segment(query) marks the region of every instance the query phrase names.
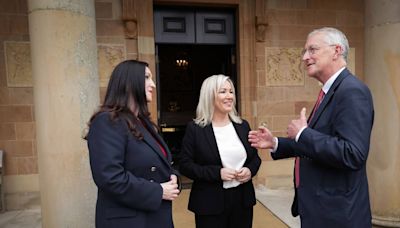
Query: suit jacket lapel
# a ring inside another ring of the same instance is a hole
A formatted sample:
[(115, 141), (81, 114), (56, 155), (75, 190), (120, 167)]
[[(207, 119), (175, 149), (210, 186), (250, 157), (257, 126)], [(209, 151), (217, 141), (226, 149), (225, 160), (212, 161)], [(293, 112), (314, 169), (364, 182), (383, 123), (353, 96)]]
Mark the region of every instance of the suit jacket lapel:
[(248, 148), (246, 147), (247, 143), (246, 143), (248, 139), (248, 132), (244, 131), (243, 127), (242, 126), (244, 125), (240, 125), (234, 122), (232, 122), (236, 132), (239, 138), (246, 150), (246, 154), (248, 152)]
[(314, 115), (309, 124), (309, 126), (314, 127), (317, 121), (322, 113), (326, 107), (330, 102), (333, 97), (335, 92), (337, 88), (341, 83), (345, 77), (347, 77), (350, 72), (349, 72), (346, 67), (339, 75), (334, 82), (328, 92), (324, 97), (320, 105), (316, 111)]
[(148, 144), (150, 148), (152, 148), (153, 151), (158, 154), (159, 157), (169, 166), (170, 166), (171, 154), (168, 148), (168, 147), (162, 139), (155, 131), (153, 132), (157, 139), (161, 144), (163, 146), (167, 153), (167, 157), (165, 156), (164, 155), (155, 138), (151, 135), (149, 131), (153, 131), (152, 126), (151, 124), (146, 121), (145, 125), (149, 126), (149, 129), (147, 129), (143, 126), (142, 125), (138, 125), (140, 131), (143, 135), (143, 141), (147, 144)]

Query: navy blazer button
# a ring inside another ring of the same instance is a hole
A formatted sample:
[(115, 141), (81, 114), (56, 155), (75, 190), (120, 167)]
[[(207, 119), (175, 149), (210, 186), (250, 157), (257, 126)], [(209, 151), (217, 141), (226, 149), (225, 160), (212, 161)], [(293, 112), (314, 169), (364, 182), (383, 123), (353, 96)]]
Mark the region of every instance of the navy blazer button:
[(155, 172), (157, 170), (155, 166), (152, 166), (151, 169), (152, 172)]
[(150, 182), (154, 182), (155, 181), (151, 179)]

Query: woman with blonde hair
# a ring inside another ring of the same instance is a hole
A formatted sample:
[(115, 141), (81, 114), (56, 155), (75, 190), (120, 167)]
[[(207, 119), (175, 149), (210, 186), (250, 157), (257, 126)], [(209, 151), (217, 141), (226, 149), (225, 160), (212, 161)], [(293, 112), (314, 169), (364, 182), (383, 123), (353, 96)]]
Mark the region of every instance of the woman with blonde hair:
[(202, 85), (195, 119), (188, 124), (182, 143), (180, 166), (180, 173), (194, 180), (191, 191), (188, 208), (195, 213), (196, 228), (208, 228), (212, 227), (221, 228), (247, 228), (252, 227), (253, 207), (256, 202), (252, 178), (258, 171), (261, 161), (255, 149), (251, 147), (247, 139), (250, 128), (248, 122), (239, 117), (235, 108), (236, 100), (233, 82), (226, 75), (214, 75), (206, 78)]

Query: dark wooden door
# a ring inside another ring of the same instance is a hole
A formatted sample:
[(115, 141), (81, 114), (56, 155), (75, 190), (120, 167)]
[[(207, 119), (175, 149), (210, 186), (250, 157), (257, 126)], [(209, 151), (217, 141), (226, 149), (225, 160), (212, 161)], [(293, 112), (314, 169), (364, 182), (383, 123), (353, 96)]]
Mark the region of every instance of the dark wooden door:
[(231, 45), (235, 44), (234, 15), (232, 11), (222, 10), (190, 9), (165, 9), (155, 9), (154, 13), (155, 43), (168, 43), (170, 44), (175, 43), (180, 44), (184, 43), (189, 44), (214, 44)]
[(209, 76), (217, 74), (223, 74), (231, 77), (237, 87), (235, 58), (236, 54), (235, 37), (235, 23), (234, 10), (221, 10), (189, 8), (155, 8), (154, 14), (156, 50), (158, 109), (158, 123), (163, 133), (164, 138), (173, 153), (175, 164), (179, 164), (176, 158), (179, 153), (181, 142), (187, 123), (194, 118), (200, 90), (203, 80)]

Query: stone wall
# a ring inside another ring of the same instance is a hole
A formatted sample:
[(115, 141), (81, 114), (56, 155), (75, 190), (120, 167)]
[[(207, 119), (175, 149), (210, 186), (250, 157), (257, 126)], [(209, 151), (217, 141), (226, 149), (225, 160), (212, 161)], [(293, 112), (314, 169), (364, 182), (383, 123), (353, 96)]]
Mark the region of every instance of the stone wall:
[[(4, 162), (5, 168), (4, 187), (7, 210), (11, 210), (39, 206), (40, 200), (38, 177), (38, 166), (35, 137), (35, 126), (31, 61), (27, 8), (27, 0), (10, 1), (0, 0), (0, 104), (0, 148), (5, 151)], [(123, 23), (121, 19), (121, 2), (117, 0), (95, 1), (96, 13), (96, 28), (97, 32), (99, 72), (100, 79), (101, 97), (103, 97), (109, 76), (115, 65), (127, 58), (137, 59), (137, 47), (136, 40), (129, 40), (125, 39)]]
[[(350, 67), (359, 77), (363, 79), (364, 43), (364, 0), (358, 0), (246, 0), (175, 0), (181, 4), (197, 4), (213, 6), (229, 5), (238, 9), (238, 64), (240, 97), (238, 101), (242, 116), (250, 121), (253, 128), (265, 121), (275, 134), (283, 136), (287, 125), (291, 119), (296, 118), (303, 105), (310, 111), (318, 93), (319, 87), (318, 83), (304, 74), (298, 60), (308, 32), (315, 28), (326, 26), (338, 27), (348, 35), (351, 48)], [(5, 189), (8, 209), (15, 209), (38, 205), (38, 170), (35, 137), (35, 125), (32, 82), (30, 64), (30, 48), (26, 0), (0, 0), (0, 149), (5, 150)], [(151, 70), (155, 73), (154, 41), (152, 11), (153, 2), (149, 1), (136, 1), (135, 11), (138, 19), (136, 37), (128, 39), (125, 34), (125, 27), (122, 18), (122, 0), (95, 0), (100, 86), (100, 102), (104, 94), (110, 72), (116, 64), (125, 59), (139, 59), (149, 62)], [(267, 151), (259, 151), (264, 162), (255, 183), (269, 187), (291, 187), (292, 160), (272, 162)], [(153, 102), (150, 111), (156, 116), (156, 102)], [(264, 21), (269, 24), (265, 27), (257, 27), (257, 23), (263, 25)], [(155, 3), (165, 3), (170, 1), (158, 0)]]
[[(264, 19), (268, 24), (265, 30), (265, 38), (256, 42), (256, 72), (257, 96), (255, 101), (257, 125), (264, 121), (276, 136), (286, 136), (286, 129), (290, 120), (298, 117), (302, 107), (307, 107), (307, 116), (312, 109), (318, 94), (320, 87), (319, 83), (314, 79), (309, 78), (303, 71), (300, 53), (305, 43), (307, 34), (316, 28), (329, 26), (338, 28), (345, 33), (349, 41), (350, 49), (348, 65), (351, 71), (363, 79), (364, 32), (364, 4), (362, 0), (347, 1), (343, 0), (334, 1), (324, 0), (269, 0), (257, 1), (259, 7), (265, 10), (258, 10), (258, 16)], [(270, 188), (292, 188), (293, 159), (277, 161), (272, 162), (268, 151), (260, 151), (264, 161), (257, 178), (258, 184), (262, 184)]]
[(23, 207), (28, 207), (33, 204), (38, 204), (39, 189), (38, 184), (38, 172), (37, 157), (35, 137), (35, 118), (33, 112), (34, 107), (33, 102), (33, 92), (30, 59), (29, 37), (27, 7), (27, 0), (19, 0), (11, 1), (1, 0), (0, 3), (0, 148), (4, 150), (4, 162), (5, 170), (4, 187), (7, 209), (15, 209)]

